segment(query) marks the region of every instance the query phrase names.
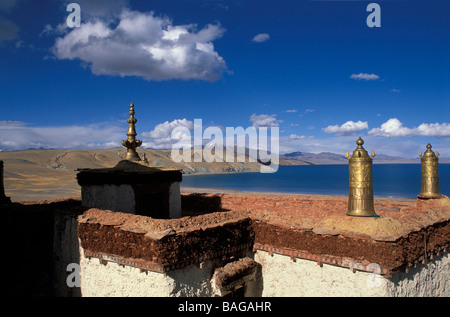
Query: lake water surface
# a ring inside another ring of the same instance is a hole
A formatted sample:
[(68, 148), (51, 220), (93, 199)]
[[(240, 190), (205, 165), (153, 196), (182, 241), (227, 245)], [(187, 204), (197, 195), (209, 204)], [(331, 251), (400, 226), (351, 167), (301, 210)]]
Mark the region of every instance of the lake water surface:
[[(337, 195), (348, 195), (349, 183), (348, 184), (349, 172), (348, 165), (304, 165), (300, 166), (280, 166), (278, 172), (269, 174), (257, 173), (245, 173), (210, 175), (195, 175), (183, 177), (182, 186), (247, 191), (318, 194)], [(373, 184), (374, 196), (383, 196), (415, 198), (420, 191), (421, 181), (421, 164), (373, 164)], [(439, 181), (441, 194), (450, 195), (450, 164), (439, 164)]]

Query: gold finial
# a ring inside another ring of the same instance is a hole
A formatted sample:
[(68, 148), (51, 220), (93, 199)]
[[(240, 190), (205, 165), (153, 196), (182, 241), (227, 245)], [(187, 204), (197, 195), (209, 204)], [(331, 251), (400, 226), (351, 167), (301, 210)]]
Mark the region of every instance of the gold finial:
[(142, 141), (136, 139), (137, 134), (135, 128), (135, 124), (137, 123), (137, 119), (134, 118), (135, 111), (134, 110), (134, 105), (132, 102), (130, 105), (130, 112), (129, 110), (130, 118), (126, 120), (129, 125), (127, 135), (127, 140), (122, 140), (122, 145), (127, 148), (127, 152), (125, 158), (126, 160), (135, 161), (139, 161), (141, 160), (137, 152), (136, 153), (136, 148), (142, 145)]
[(146, 153), (144, 153), (143, 156), (143, 163), (148, 164), (149, 162), (146, 156)]
[(357, 146), (358, 144), (358, 148), (361, 148), (364, 143), (363, 139), (360, 137), (359, 137), (357, 141), (356, 142)]
[[(374, 210), (373, 187), (372, 170), (372, 162), (375, 155), (374, 151), (372, 151), (372, 159), (368, 154), (367, 152), (363, 147), (364, 142), (360, 136), (356, 142), (357, 147), (354, 151), (352, 156), (349, 160), (349, 191), (348, 208), (346, 215), (352, 216), (377, 217), (377, 216)], [(348, 152), (346, 156), (349, 156)]]
[(440, 198), (441, 196), (439, 188), (438, 163), (439, 152), (434, 153), (431, 149), (432, 147), (430, 143), (427, 144), (427, 149), (421, 156), (421, 191), (418, 196), (418, 198), (425, 199), (436, 198)]

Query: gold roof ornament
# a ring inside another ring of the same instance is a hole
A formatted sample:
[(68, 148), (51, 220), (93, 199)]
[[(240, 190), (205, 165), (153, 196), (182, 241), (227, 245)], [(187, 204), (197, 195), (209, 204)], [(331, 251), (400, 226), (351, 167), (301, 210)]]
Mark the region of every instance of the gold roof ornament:
[(375, 153), (373, 150), (370, 157), (367, 152), (363, 147), (364, 142), (360, 136), (356, 142), (357, 147), (353, 152), (352, 156), (347, 152), (346, 156), (349, 160), (349, 190), (348, 209), (345, 214), (349, 216), (372, 217), (378, 217), (374, 209), (373, 187), (372, 168), (372, 163)]
[(146, 164), (149, 164), (149, 161), (146, 156), (146, 153), (143, 153), (143, 158), (142, 162)]
[(126, 160), (133, 161), (139, 161), (141, 160), (137, 152), (136, 153), (136, 148), (142, 145), (142, 141), (140, 140), (136, 140), (137, 132), (136, 134), (135, 125), (137, 123), (137, 119), (134, 118), (135, 113), (134, 109), (134, 105), (132, 102), (130, 106), (130, 112), (129, 110), (130, 117), (127, 121), (129, 125), (127, 135), (127, 140), (122, 140), (122, 145), (127, 148), (127, 152), (125, 158)]
[(428, 142), (427, 149), (424, 153), (420, 153), (421, 161), (421, 191), (418, 196), (418, 198), (423, 199), (437, 198), (441, 198), (439, 186), (438, 167), (438, 160), (439, 152), (434, 153), (431, 149), (433, 147)]

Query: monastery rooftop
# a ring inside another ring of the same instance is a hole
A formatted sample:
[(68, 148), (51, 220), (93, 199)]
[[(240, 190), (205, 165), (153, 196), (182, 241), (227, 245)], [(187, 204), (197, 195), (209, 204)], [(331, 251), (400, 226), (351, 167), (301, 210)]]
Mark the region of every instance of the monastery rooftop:
[[(292, 259), (302, 258), (341, 266), (348, 262), (357, 263), (362, 270), (370, 263), (379, 263), (383, 273), (406, 269), (419, 260), (424, 261), (434, 253), (447, 248), (450, 237), (450, 199), (444, 195), (442, 199), (434, 200), (400, 201), (375, 200), (375, 209), (379, 217), (351, 217), (344, 214), (347, 207), (347, 198), (332, 196), (277, 196), (234, 194), (182, 194), (184, 218), (176, 219), (158, 219), (91, 208), (79, 217), (79, 234), (83, 248), (92, 251), (152, 262), (156, 270), (165, 271), (197, 261), (203, 258), (226, 253), (230, 250), (257, 249), (291, 256)], [(111, 250), (108, 242), (113, 236), (116, 242)]]

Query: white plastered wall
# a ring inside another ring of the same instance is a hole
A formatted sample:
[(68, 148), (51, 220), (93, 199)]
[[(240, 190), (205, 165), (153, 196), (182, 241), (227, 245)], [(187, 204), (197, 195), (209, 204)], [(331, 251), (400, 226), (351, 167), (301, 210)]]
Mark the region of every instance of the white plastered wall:
[(353, 272), (349, 269), (326, 264), (319, 265), (314, 261), (299, 259), (292, 261), (289, 256), (275, 254), (271, 257), (266, 251), (257, 251), (254, 259), (262, 265), (262, 297), (283, 297), (287, 296), (300, 297), (348, 297), (352, 296), (361, 297), (422, 296), (450, 296), (449, 275), (449, 254), (436, 257), (427, 264), (418, 266), (407, 273), (395, 273), (389, 278), (373, 273), (358, 271)]
[[(289, 256), (275, 254), (271, 256), (266, 251), (257, 251), (254, 255), (254, 260), (261, 264), (261, 272), (251, 284), (251, 296), (276, 297), (391, 297), (395, 296), (406, 297), (446, 297), (450, 296), (450, 257), (448, 253), (440, 256), (436, 256), (425, 264), (421, 264), (414, 268), (410, 268), (408, 273), (395, 273), (390, 277), (383, 276), (378, 274), (359, 271), (352, 271), (348, 268), (325, 264), (319, 265), (314, 261), (299, 259), (292, 261)], [(81, 295), (89, 297), (167, 297), (171, 296), (194, 297), (204, 297), (217, 296), (218, 292), (213, 288), (212, 277), (214, 270), (212, 262), (206, 261), (201, 264), (193, 265), (164, 274), (150, 271), (143, 272), (138, 268), (122, 265), (112, 262), (102, 262), (97, 258), (86, 258), (80, 247)]]
[(143, 272), (138, 268), (122, 265), (112, 262), (108, 262), (104, 264), (97, 258), (86, 258), (81, 248), (80, 270), (81, 282), (81, 295), (84, 297), (190, 297), (208, 297), (212, 296), (211, 281), (210, 283), (212, 269), (211, 264), (203, 263), (200, 265), (191, 265), (182, 269), (173, 271), (166, 274), (148, 271)]

